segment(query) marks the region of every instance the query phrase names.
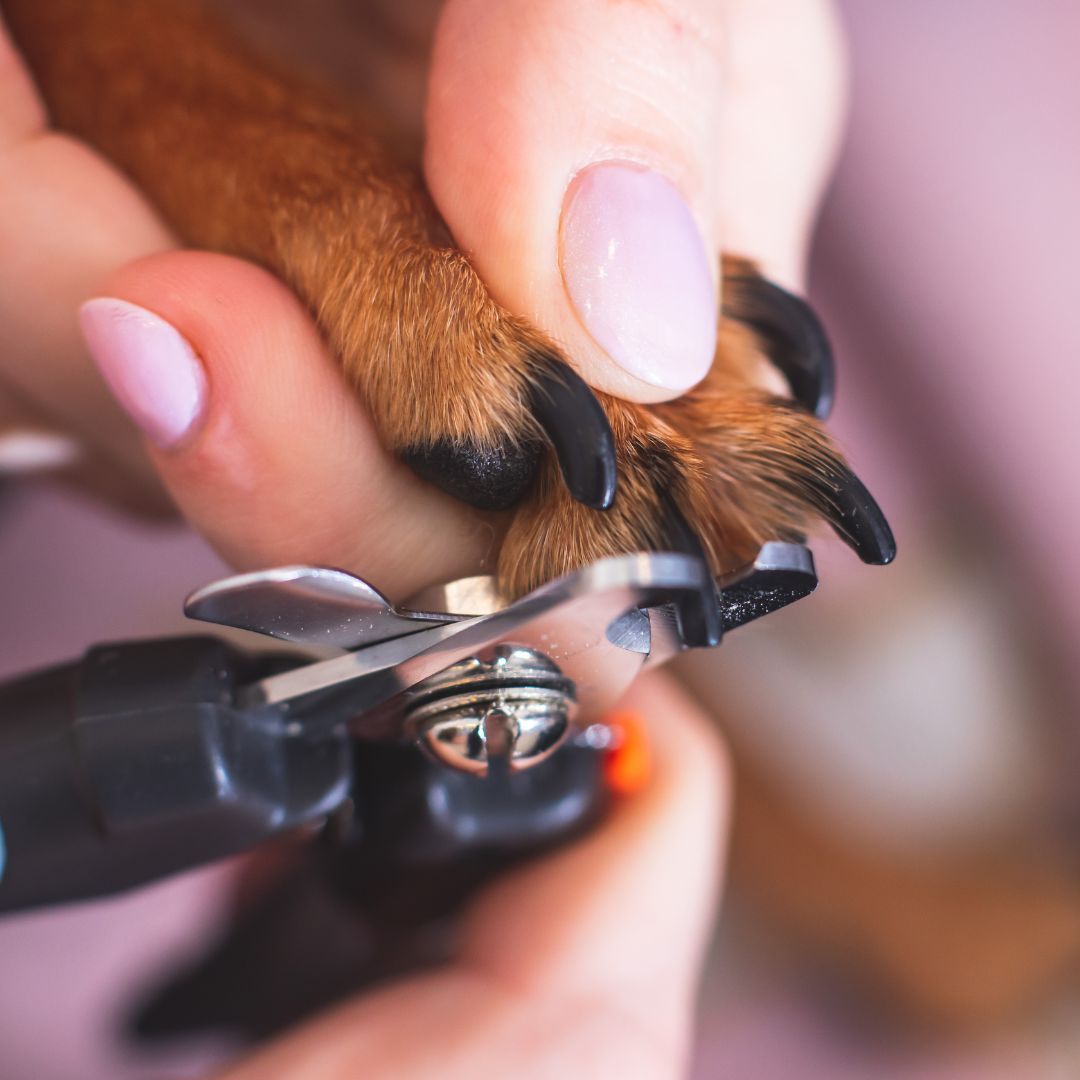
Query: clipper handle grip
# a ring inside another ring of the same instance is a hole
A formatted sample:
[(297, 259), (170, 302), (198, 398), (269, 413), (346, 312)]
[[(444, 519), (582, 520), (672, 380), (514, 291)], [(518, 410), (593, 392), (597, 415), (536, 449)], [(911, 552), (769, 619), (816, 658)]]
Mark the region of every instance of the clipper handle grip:
[(351, 785), (351, 759), (344, 731), (310, 739), (289, 730), (276, 713), (246, 713), (234, 707), (235, 689), (252, 674), (253, 660), (214, 637), (192, 637), (101, 646), (90, 650), (81, 661), (39, 673), (0, 688), (0, 912), (106, 895), (245, 850), (274, 833), (323, 816), (345, 799)]

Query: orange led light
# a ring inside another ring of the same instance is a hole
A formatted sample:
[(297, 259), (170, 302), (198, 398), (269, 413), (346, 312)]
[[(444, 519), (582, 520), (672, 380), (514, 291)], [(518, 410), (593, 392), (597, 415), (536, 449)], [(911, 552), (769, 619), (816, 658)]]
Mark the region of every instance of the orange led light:
[(604, 777), (609, 788), (618, 795), (629, 796), (641, 791), (649, 782), (652, 766), (652, 760), (645, 722), (639, 714), (632, 712), (617, 712), (605, 717), (604, 722), (613, 731), (612, 747), (604, 756)]

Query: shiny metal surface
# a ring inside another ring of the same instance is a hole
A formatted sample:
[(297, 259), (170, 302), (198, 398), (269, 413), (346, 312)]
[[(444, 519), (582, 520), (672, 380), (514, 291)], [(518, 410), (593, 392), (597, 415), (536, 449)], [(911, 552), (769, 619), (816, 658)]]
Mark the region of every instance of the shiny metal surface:
[(458, 771), (484, 776), (501, 761), (513, 772), (541, 763), (562, 744), (571, 727), (567, 714), (553, 711), (549, 703), (518, 701), (510, 713), (499, 709), (484, 709), (480, 714), (467, 709), (437, 716), (418, 730), (418, 740), (421, 746), (441, 763)]
[[(504, 608), (473, 616), (396, 609), (371, 585), (342, 571), (297, 566), (234, 577), (193, 593), (185, 608), (191, 617), (238, 627), (303, 644), (328, 644), (357, 651), (262, 679), (241, 691), (242, 707), (276, 709), (315, 729), (347, 723), (359, 737), (400, 737), (407, 693), (456, 664), (490, 662), (501, 646), (528, 648), (550, 659), (573, 686), (580, 715), (586, 723), (615, 703), (645, 663), (657, 667), (684, 648), (670, 604), (679, 593), (703, 593), (709, 584), (704, 564), (686, 555), (651, 553), (608, 558), (550, 583)], [(754, 562), (718, 582), (724, 630), (740, 626), (811, 593), (818, 584), (810, 551), (799, 544), (767, 543)], [(466, 758), (490, 753), (487, 737), (528, 741), (543, 753), (539, 699), (519, 703), (527, 726), (515, 728), (512, 716), (495, 708), (479, 718), (465, 686), (457, 720), (432, 737), (446, 753)], [(489, 584), (472, 579), (447, 587), (441, 595), (486, 608), (493, 602)], [(534, 688), (543, 693), (543, 679), (538, 676)], [(449, 678), (466, 678), (464, 667)]]
[(408, 601), (408, 608), (423, 611), (440, 611), (453, 612), (463, 616), (488, 615), (505, 605), (505, 599), (499, 596), (494, 576), (475, 576), (432, 587), (424, 590)]
[(366, 646), (455, 620), (456, 616), (441, 613), (431, 614), (398, 610), (370, 584), (341, 570), (304, 566), (290, 566), (229, 577), (199, 590), (187, 598), (184, 609), (189, 618), (247, 630), (303, 645), (324, 645), (350, 649)]
[[(753, 563), (738, 569), (717, 581), (721, 605), (724, 631), (729, 631), (790, 604), (814, 591), (818, 583), (812, 553), (803, 545), (779, 542), (770, 542), (763, 545)], [(663, 664), (683, 649), (673, 608), (668, 603), (648, 608), (649, 634), (649, 655), (645, 666), (652, 668)]]
[(405, 717), (406, 731), (415, 736), (426, 750), (443, 763), (461, 771), (484, 776), (498, 761), (514, 772), (538, 764), (554, 752), (568, 734), (576, 707), (573, 685), (550, 659), (531, 649), (505, 644), (497, 646), (490, 662), (469, 658), (422, 682), (409, 693)]
[(249, 688), (246, 705), (287, 707), (295, 716), (318, 713), (318, 723), (333, 723), (350, 718), (359, 734), (364, 730), (364, 714), (460, 660), (473, 656), (481, 658), (496, 645), (507, 642), (533, 648), (551, 658), (576, 687), (579, 706), (590, 717), (614, 703), (639, 670), (646, 654), (621, 648), (607, 638), (608, 626), (627, 612), (682, 591), (700, 592), (706, 585), (705, 568), (699, 561), (683, 555), (645, 554), (611, 558), (564, 576), (493, 614), (432, 627), (402, 638), (384, 641), (356, 653), (304, 666), (263, 680)]

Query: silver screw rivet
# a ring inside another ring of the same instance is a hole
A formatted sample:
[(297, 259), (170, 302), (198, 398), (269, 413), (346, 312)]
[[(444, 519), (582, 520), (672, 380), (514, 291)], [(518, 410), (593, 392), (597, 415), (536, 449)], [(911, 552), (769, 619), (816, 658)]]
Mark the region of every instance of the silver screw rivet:
[(470, 657), (415, 687), (408, 710), (408, 720), (422, 746), (438, 760), (453, 768), (477, 775), (486, 775), (497, 760), (514, 772), (535, 765), (550, 755), (567, 736), (575, 703), (574, 686), (548, 657), (532, 649), (506, 644), (498, 646), (491, 661), (483, 662)]

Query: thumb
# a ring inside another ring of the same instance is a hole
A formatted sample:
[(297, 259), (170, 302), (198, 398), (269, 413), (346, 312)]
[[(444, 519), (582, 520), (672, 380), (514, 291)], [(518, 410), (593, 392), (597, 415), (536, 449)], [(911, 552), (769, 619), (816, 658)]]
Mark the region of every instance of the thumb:
[[(839, 100), (835, 41), (826, 4), (813, 0), (771, 0), (754, 5), (695, 0), (619, 3), (599, 0), (447, 0), (436, 34), (429, 87), (425, 167), (430, 190), (456, 239), (502, 305), (536, 323), (562, 345), (587, 382), (631, 400), (658, 401), (680, 395), (707, 374), (715, 350), (721, 245), (795, 278), (786, 249), (801, 244), (832, 143)], [(724, 212), (722, 192), (729, 191), (746, 206), (747, 229)], [(776, 242), (777, 221), (788, 235)]]
[(713, 0), (684, 0), (672, 5), (600, 3), (593, 0), (503, 0), (449, 0), (437, 31), (429, 92), (426, 167), (429, 186), (452, 231), (500, 303), (537, 323), (562, 343), (588, 382), (624, 396), (644, 400), (671, 397), (704, 377), (714, 356), (717, 313), (716, 137), (721, 97), (717, 5)]

